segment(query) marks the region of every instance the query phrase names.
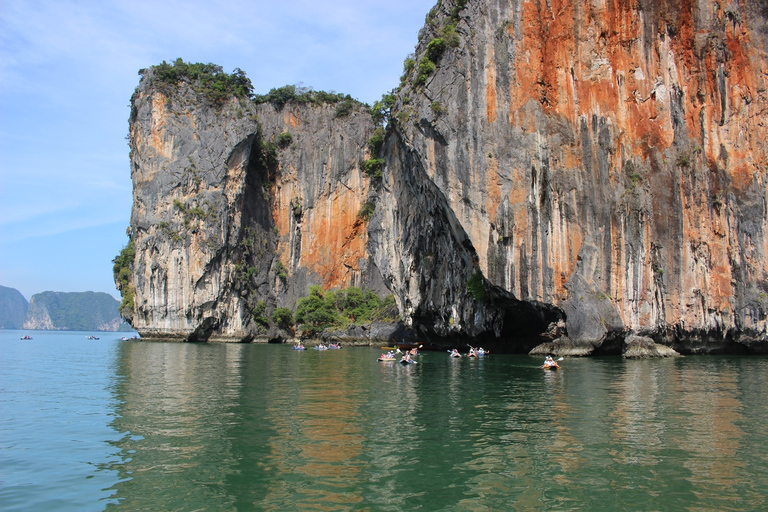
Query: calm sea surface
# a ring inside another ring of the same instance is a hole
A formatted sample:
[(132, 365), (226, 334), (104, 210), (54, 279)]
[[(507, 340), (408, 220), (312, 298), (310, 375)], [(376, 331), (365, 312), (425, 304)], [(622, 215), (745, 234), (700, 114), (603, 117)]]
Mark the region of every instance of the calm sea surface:
[(34, 340), (20, 342), (21, 331), (0, 331), (0, 511), (53, 511), (132, 510), (163, 511), (215, 511), (366, 510), (375, 511), (638, 510), (768, 510), (768, 357), (689, 357), (672, 360), (624, 361), (618, 358), (566, 359), (559, 373), (541, 371), (541, 358), (493, 354), (480, 360), (452, 359), (445, 353), (427, 352), (412, 366), (377, 362), (378, 350), (366, 348), (298, 352), (285, 345), (213, 345), (119, 341), (120, 333), (98, 333), (100, 341), (86, 340), (87, 333), (31, 331)]

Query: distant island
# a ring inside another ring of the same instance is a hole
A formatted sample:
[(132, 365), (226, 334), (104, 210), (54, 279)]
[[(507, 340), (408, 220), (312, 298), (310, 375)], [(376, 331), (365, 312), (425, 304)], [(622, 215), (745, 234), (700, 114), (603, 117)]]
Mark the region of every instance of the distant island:
[(59, 292), (47, 291), (33, 295), (28, 303), (17, 289), (0, 286), (0, 329), (28, 329), (94, 331), (132, 331), (130, 325), (120, 318), (118, 311), (119, 303), (113, 296), (103, 292)]
[(22, 329), (24, 320), (29, 304), (22, 294), (16, 289), (3, 286), (0, 286), (0, 329)]

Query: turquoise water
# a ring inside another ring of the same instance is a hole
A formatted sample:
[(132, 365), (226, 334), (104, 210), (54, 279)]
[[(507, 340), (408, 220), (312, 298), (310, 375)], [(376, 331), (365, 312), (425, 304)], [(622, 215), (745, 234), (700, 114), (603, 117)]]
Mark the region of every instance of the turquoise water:
[(373, 511), (628, 510), (768, 510), (768, 358), (698, 356), (672, 360), (624, 361), (618, 358), (565, 359), (560, 372), (540, 371), (541, 358), (493, 354), (481, 360), (451, 359), (444, 353), (424, 353), (415, 366), (376, 362), (379, 351), (367, 348), (298, 352), (285, 345), (210, 345), (120, 341), (118, 333), (100, 333), (100, 341), (85, 340), (86, 333), (31, 332), (33, 341), (19, 341), (20, 331), (0, 331), (0, 510), (369, 510)]

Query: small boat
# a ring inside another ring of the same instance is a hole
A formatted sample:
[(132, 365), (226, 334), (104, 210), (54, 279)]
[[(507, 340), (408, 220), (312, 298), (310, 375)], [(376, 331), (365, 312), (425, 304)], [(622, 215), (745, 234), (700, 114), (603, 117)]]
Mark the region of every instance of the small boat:
[(328, 350), (328, 346), (327, 348), (324, 344), (318, 344), (320, 345), (316, 345), (312, 348), (315, 350)]
[(547, 356), (543, 365), (542, 364), (542, 369), (547, 370), (557, 370), (560, 368), (558, 364), (558, 361), (562, 361), (564, 357), (560, 357), (558, 360), (554, 360), (551, 356)]
[(20, 337), (20, 340), (30, 340), (34, 339), (32, 337), (28, 335), (23, 335), (25, 336)]
[(92, 335), (85, 337), (89, 340), (99, 340), (99, 337), (93, 336), (95, 335)]
[(292, 350), (307, 350), (305, 349), (307, 348), (302, 345), (294, 345), (292, 348)]
[(379, 357), (377, 360), (377, 361), (382, 362), (393, 362), (397, 360), (396, 358), (392, 357)]
[(449, 351), (450, 358), (451, 357), (456, 358), (460, 358), (463, 356), (455, 349), (451, 350), (453, 351)]

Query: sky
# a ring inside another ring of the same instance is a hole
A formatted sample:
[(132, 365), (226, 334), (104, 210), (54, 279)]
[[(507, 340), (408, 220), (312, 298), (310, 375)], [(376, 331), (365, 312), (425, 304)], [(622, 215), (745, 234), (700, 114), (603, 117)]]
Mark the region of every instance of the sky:
[(92, 291), (105, 292), (119, 298), (112, 277), (112, 260), (126, 244), (132, 200), (128, 139), (129, 100), (139, 80), (138, 70), (180, 57), (187, 62), (215, 63), (229, 73), (238, 67), (248, 75), (258, 95), (288, 84), (347, 94), (369, 105), (398, 85), (405, 58), (413, 51), (427, 13), (438, 0), (266, 0), (118, 0), (0, 0), (0, 285), (16, 288), (29, 300), (34, 293)]

